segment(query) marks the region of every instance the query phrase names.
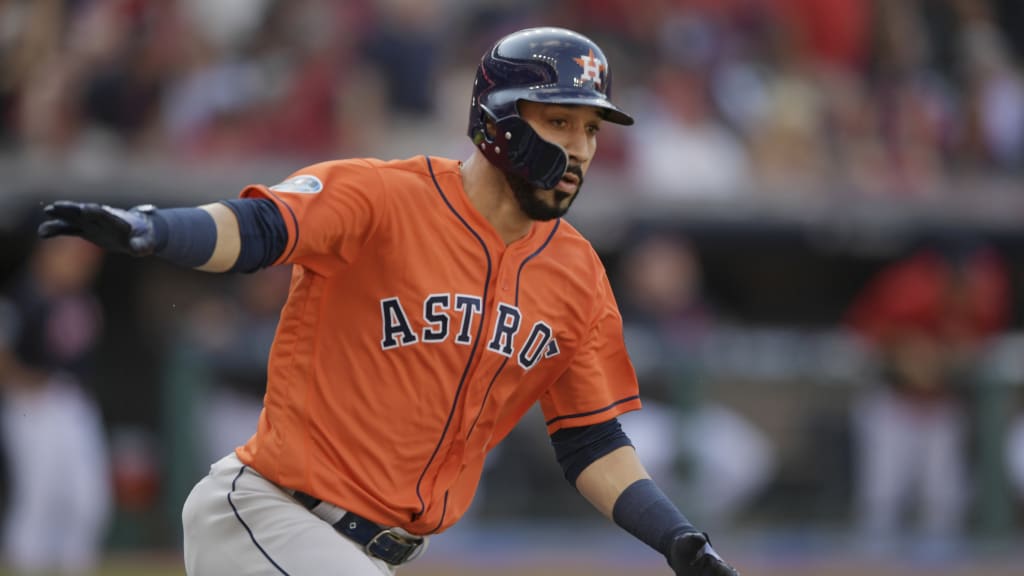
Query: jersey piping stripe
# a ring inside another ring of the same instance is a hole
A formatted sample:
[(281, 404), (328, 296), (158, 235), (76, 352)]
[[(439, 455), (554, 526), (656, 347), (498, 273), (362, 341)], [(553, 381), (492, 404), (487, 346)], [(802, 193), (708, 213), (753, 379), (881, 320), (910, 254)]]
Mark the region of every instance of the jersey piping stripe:
[(494, 383), (503, 370), (510, 358), (505, 358), (499, 367), (495, 372), (490, 381), (486, 390), (475, 418), (466, 436), (467, 440), (468, 440), (474, 430), (477, 423), (481, 415)]
[[(416, 491), (421, 507), (415, 517), (422, 515), (425, 510), (426, 505), (421, 492), (422, 483), (428, 471), (439, 451), (450, 428), (461, 394), (474, 359), (483, 329), (486, 316), (486, 309), (481, 309), (481, 316), (471, 350), (459, 382), (448, 417), (440, 437), (417, 482)], [(426, 159), (428, 169), (436, 189), (449, 210), (455, 215), (467, 230), (474, 235), (481, 246), (487, 261), (487, 270), (482, 299), (486, 303), (492, 270), (491, 258), (485, 242), (482, 238), (453, 206), (445, 194), (437, 180), (429, 155)], [(446, 510), (446, 505), (442, 513), (442, 523)]]
[(614, 402), (604, 407), (591, 411), (573, 414), (559, 416), (547, 421), (545, 424), (548, 425), (562, 420), (589, 416), (609, 410), (623, 403), (639, 399), (639, 395), (634, 395)]
[(268, 191), (275, 199), (279, 205), (283, 205), (287, 208), (293, 223), (295, 233), (292, 245), (285, 256), (278, 261), (285, 262), (290, 258), (297, 247), (299, 242), (300, 231), (297, 217), (292, 207), (279, 198), (274, 191), (268, 189)]
[[(557, 231), (562, 219), (558, 219), (542, 245), (535, 251), (522, 261), (517, 272), (516, 281), (515, 302), (515, 306), (518, 307), (521, 275), (526, 264), (541, 253), (548, 245)], [(470, 437), (478, 421), (481, 416), (493, 385), (504, 368), (510, 358), (506, 358), (495, 373), (490, 382), (484, 396), (477, 414), (467, 434), (467, 439)]]
[(242, 466), (238, 473), (232, 482), (232, 487), (227, 496), (228, 502), (233, 511), (235, 516), (249, 534), (250, 538), (256, 547), (271, 564), (282, 574), (289, 576), (287, 572), (271, 558), (267, 552), (259, 543), (256, 539), (251, 529), (242, 518), (232, 499), (231, 495), (235, 492), (237, 482), (248, 466)]
[(442, 513), (437, 525), (436, 525), (430, 530), (430, 534), (436, 532), (441, 526), (444, 521), (446, 515), (449, 496), (449, 490), (446, 490), (443, 502)]

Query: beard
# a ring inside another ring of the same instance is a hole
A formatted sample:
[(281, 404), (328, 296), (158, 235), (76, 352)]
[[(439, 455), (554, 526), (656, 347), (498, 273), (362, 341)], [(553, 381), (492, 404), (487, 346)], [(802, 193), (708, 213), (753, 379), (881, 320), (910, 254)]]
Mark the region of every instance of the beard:
[[(553, 195), (554, 203), (549, 203), (539, 195), (541, 191), (523, 177), (512, 174), (506, 174), (506, 178), (522, 211), (532, 220), (541, 221), (546, 221), (562, 217), (566, 213), (578, 195), (583, 182), (583, 176), (582, 169), (577, 165), (569, 165), (565, 172), (574, 174), (579, 180), (575, 195), (554, 189)], [(567, 198), (571, 198), (563, 207), (562, 203)]]

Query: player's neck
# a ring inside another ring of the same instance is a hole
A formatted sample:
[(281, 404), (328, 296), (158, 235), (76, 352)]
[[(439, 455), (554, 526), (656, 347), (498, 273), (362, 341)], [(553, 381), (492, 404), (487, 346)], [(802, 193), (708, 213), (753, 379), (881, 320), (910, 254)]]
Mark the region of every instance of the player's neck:
[(508, 183), (503, 174), (478, 152), (477, 152), (461, 165), (463, 187), (470, 202), (476, 209), (495, 229), (506, 245), (526, 236), (532, 228), (533, 222), (520, 208)]

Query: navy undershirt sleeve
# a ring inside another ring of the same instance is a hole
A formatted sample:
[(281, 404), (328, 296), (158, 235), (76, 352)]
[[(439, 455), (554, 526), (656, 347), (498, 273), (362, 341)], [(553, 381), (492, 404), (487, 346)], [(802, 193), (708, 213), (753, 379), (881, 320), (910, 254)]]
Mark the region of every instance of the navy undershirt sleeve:
[(241, 240), (239, 257), (230, 271), (248, 273), (270, 266), (277, 260), (284, 251), (288, 238), (287, 228), (282, 215), (274, 203), (267, 199), (233, 199), (221, 202), (235, 213), (238, 221)]
[(618, 448), (632, 445), (616, 418), (604, 422), (587, 426), (561, 429), (551, 435), (551, 440), (557, 459), (561, 466), (566, 480), (574, 486), (580, 474), (585, 468), (598, 459)]

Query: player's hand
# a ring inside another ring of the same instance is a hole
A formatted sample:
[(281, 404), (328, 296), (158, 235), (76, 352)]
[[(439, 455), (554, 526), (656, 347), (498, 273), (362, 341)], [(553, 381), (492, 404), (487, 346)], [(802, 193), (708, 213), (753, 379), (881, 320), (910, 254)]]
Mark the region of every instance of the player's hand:
[(680, 535), (672, 542), (668, 557), (668, 561), (676, 576), (739, 576), (739, 572), (725, 563), (722, 559), (713, 549), (706, 535), (701, 533), (691, 532)]
[(129, 254), (135, 256), (145, 256), (153, 253), (156, 248), (156, 236), (152, 217), (146, 212), (152, 210), (152, 206), (142, 206), (125, 210), (95, 203), (81, 203), (65, 201), (58, 201), (43, 208), (47, 219), (38, 226), (38, 235), (43, 238), (49, 238), (61, 235), (79, 236), (108, 251)]

